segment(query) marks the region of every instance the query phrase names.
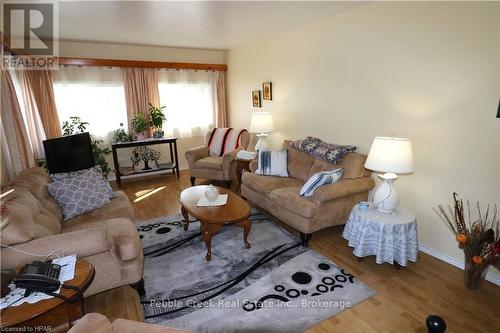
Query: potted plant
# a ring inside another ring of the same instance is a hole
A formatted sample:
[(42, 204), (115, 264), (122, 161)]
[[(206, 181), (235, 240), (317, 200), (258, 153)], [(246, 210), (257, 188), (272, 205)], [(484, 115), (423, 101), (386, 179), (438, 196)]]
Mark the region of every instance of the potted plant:
[(131, 121), (131, 124), (136, 135), (136, 139), (139, 140), (143, 140), (145, 137), (145, 133), (143, 132), (147, 131), (148, 127), (148, 121), (146, 117), (143, 113), (137, 112), (136, 114), (135, 112)]
[(484, 213), (481, 210), (478, 202), (477, 207), (478, 215), (477, 219), (471, 219), (470, 203), (467, 201), (467, 214), (465, 213), (463, 201), (459, 198), (457, 193), (453, 193), (454, 207), (448, 206), (448, 211), (440, 204), (435, 211), (442, 220), (454, 234), (459, 248), (463, 250), (464, 254), (465, 268), (465, 284), (468, 289), (475, 290), (479, 290), (480, 284), (484, 279), (487, 270), (490, 264), (500, 269), (500, 220), (498, 215), (496, 205), (491, 211), (489, 205)]
[(153, 133), (153, 137), (156, 138), (161, 138), (164, 136), (164, 132), (162, 129), (163, 125), (166, 120), (166, 117), (163, 111), (164, 107), (166, 106), (160, 106), (162, 107), (153, 106), (150, 102), (149, 104), (150, 126), (156, 130)]
[(113, 134), (112, 139), (114, 143), (130, 142), (133, 141), (133, 136), (127, 133), (126, 133), (123, 127), (123, 123), (120, 123), (120, 128), (114, 131)]

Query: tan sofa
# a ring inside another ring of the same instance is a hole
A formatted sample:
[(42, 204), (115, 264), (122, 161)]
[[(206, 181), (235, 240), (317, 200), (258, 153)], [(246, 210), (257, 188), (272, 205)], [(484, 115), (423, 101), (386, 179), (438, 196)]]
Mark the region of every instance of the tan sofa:
[[(190, 174), (191, 185), (194, 186), (196, 178), (202, 178), (212, 180), (224, 181), (229, 189), (231, 184), (231, 180), (235, 178), (236, 174), (236, 163), (235, 161), (236, 155), (239, 149), (226, 153), (222, 157), (216, 156), (210, 156), (208, 143), (212, 131), (208, 131), (205, 135), (204, 140), (205, 144), (188, 150), (184, 153), (188, 163)], [(248, 132), (242, 132), (240, 139), (240, 145), (244, 150), (248, 147), (250, 136)]]
[(101, 208), (63, 222), (62, 212), (56, 200), (48, 193), (47, 184), (51, 181), (48, 175), (42, 168), (32, 168), (22, 171), (3, 191), (12, 187), (15, 191), (1, 200), (9, 210), (7, 224), (3, 226), (0, 234), (2, 246), (7, 245), (1, 249), (1, 267), (14, 269), (41, 258), (29, 254), (44, 255), (62, 248), (67, 255), (75, 254), (91, 263), (95, 269), (95, 279), (84, 295), (89, 296), (119, 286), (136, 283), (142, 280), (143, 270), (143, 254), (137, 230), (133, 222), (134, 211), (126, 195), (122, 192), (108, 204)]
[[(297, 230), (301, 233), (303, 245), (307, 246), (313, 232), (336, 225), (344, 224), (353, 206), (360, 201), (367, 199), (368, 193), (374, 186), (374, 181), (370, 176), (370, 172), (363, 167), (367, 156), (357, 153), (349, 153), (337, 164), (332, 164), (323, 160), (317, 159), (310, 155), (290, 146), (289, 141), (285, 141), (283, 148), (288, 150), (288, 168), (289, 178), (258, 175), (254, 173), (257, 167), (257, 161), (252, 161), (250, 167), (252, 172), (244, 172), (242, 176), (241, 195), (245, 198), (254, 206), (262, 209), (270, 213), (279, 220)], [(330, 170), (340, 166), (345, 170), (340, 181), (336, 183), (322, 186), (316, 189), (312, 197), (300, 197), (299, 191), (305, 182), (314, 174), (320, 171)]]
[(112, 323), (103, 315), (96, 313), (90, 313), (81, 318), (67, 333), (114, 333), (157, 333), (188, 333), (192, 331), (181, 330), (167, 327), (123, 319), (115, 319)]

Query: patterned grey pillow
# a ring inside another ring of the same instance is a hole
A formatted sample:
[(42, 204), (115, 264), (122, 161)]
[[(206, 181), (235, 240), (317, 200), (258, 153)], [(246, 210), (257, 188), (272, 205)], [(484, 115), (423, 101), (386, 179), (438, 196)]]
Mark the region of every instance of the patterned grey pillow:
[(58, 201), (59, 205), (62, 210), (65, 221), (79, 215), (101, 207), (110, 202), (109, 193), (106, 187), (102, 187), (102, 175), (92, 168), (84, 173), (75, 177), (65, 178), (48, 184), (48, 192)]
[(107, 179), (103, 176), (101, 166), (99, 165), (93, 167), (89, 169), (85, 169), (74, 171), (58, 173), (49, 175), (52, 181), (57, 181), (62, 180), (68, 178), (76, 177), (84, 174), (88, 171), (92, 169), (101, 175), (100, 184), (107, 189), (110, 198), (114, 198), (118, 195), (113, 191)]

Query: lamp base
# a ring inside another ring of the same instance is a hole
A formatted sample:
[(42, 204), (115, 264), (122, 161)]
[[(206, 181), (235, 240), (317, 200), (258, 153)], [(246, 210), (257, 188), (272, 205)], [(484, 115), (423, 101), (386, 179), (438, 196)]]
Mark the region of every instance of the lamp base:
[(269, 150), (268, 149), (268, 145), (266, 141), (267, 134), (263, 133), (259, 134), (257, 134), (258, 140), (255, 146), (255, 150), (256, 152)]
[(399, 203), (399, 197), (395, 188), (393, 184), (395, 180), (399, 177), (393, 173), (387, 173), (383, 175), (378, 175), (383, 181), (378, 185), (374, 193), (373, 201), (378, 211), (382, 213), (389, 214), (393, 212), (397, 207)]

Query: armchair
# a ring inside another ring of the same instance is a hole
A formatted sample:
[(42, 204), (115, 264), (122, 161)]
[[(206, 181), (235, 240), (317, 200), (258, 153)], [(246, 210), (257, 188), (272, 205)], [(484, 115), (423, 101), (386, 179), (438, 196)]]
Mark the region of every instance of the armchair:
[[(194, 186), (196, 178), (201, 178), (224, 181), (227, 187), (230, 187), (231, 181), (236, 175), (236, 164), (235, 160), (237, 152), (241, 149), (236, 149), (226, 153), (222, 156), (211, 156), (209, 150), (208, 144), (211, 134), (211, 130), (205, 134), (205, 144), (188, 150), (186, 151), (185, 156), (187, 160), (190, 172), (191, 185)], [(249, 133), (245, 131), (241, 134), (240, 141), (240, 148), (247, 149), (249, 143), (250, 137)]]

